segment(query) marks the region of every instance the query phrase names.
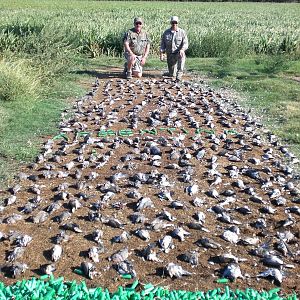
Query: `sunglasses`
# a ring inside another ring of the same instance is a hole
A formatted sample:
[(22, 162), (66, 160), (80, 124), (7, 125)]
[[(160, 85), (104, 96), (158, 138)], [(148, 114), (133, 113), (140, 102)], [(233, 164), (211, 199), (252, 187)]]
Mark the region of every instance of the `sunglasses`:
[(142, 25), (142, 23), (140, 22), (136, 22), (135, 25)]
[(178, 22), (174, 21), (170, 22), (173, 24), (178, 24)]

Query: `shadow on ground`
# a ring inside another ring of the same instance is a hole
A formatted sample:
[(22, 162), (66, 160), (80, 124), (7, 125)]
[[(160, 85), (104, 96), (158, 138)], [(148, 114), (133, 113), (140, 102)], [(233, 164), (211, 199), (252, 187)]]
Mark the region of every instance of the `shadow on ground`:
[[(92, 70), (81, 70), (73, 71), (73, 73), (81, 75), (87, 75), (92, 77), (96, 77), (100, 79), (104, 79), (121, 78), (125, 78), (123, 74), (123, 69), (117, 68), (110, 68), (112, 69), (106, 68), (102, 68), (104, 69)], [(143, 77), (146, 78), (152, 78), (159, 77), (161, 76), (161, 72), (152, 70), (145, 70), (143, 73)]]
[(88, 75), (92, 77), (96, 77), (100, 79), (120, 78), (123, 78), (123, 74), (121, 70), (120, 71), (116, 71), (98, 70), (79, 70), (74, 72), (75, 74), (84, 75), (82, 74)]

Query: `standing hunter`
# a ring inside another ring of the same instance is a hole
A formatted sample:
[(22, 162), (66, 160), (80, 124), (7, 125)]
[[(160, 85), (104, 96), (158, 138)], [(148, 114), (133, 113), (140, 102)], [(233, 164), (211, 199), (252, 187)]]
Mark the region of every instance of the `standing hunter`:
[(124, 74), (125, 73), (127, 79), (131, 79), (133, 76), (138, 78), (142, 77), (142, 67), (145, 63), (150, 49), (150, 40), (147, 33), (142, 29), (143, 25), (143, 21), (141, 17), (134, 18), (134, 28), (130, 29), (129, 31), (125, 33), (124, 39), (125, 57), (127, 61), (125, 64)]
[(176, 16), (172, 16), (170, 22), (172, 27), (168, 29), (163, 33), (161, 40), (160, 53), (160, 59), (163, 60), (166, 53), (169, 75), (169, 76), (179, 81), (182, 79), (183, 72), (185, 63), (185, 59), (186, 57), (185, 52), (188, 48), (188, 40), (186, 32), (182, 29), (178, 27), (179, 18)]

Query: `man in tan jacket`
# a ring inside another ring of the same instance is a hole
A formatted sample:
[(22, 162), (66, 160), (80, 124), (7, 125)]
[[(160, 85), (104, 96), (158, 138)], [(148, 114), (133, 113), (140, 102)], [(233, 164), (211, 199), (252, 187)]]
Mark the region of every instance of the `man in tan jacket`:
[(182, 29), (178, 27), (179, 18), (176, 16), (172, 16), (170, 22), (172, 27), (168, 29), (163, 33), (161, 40), (160, 53), (160, 59), (163, 60), (166, 53), (167, 57), (167, 61), (169, 73), (169, 76), (179, 81), (182, 79), (183, 72), (185, 63), (185, 56), (186, 58), (185, 52), (188, 48), (188, 40), (186, 32)]

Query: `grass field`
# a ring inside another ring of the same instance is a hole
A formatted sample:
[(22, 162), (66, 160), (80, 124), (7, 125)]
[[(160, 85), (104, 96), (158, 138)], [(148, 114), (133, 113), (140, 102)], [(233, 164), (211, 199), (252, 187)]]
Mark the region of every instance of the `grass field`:
[(271, 54), (284, 52), (291, 53), (299, 51), (300, 22), (299, 20), (300, 8), (298, 4), (239, 3), (201, 3), (155, 2), (155, 6), (150, 2), (133, 2), (77, 1), (48, 1), (44, 0), (14, 1), (3, 0), (0, 4), (0, 51), (11, 50), (23, 51), (31, 54), (40, 52), (54, 46), (64, 45), (92, 56), (97, 56), (101, 54), (116, 55), (121, 55), (122, 51), (121, 38), (125, 30), (131, 26), (133, 17), (140, 15), (145, 19), (145, 24), (152, 40), (152, 52), (157, 53), (161, 34), (169, 24), (170, 15), (180, 15), (182, 27), (187, 29), (190, 39), (189, 56), (198, 57), (214, 57), (224, 55), (243, 55), (251, 53), (264, 53)]
[(286, 143), (293, 144), (299, 154), (300, 136), (299, 86), (300, 70), (300, 5), (296, 3), (290, 4), (252, 3), (205, 3), (155, 2), (155, 6), (150, 2), (129, 2), (45, 0), (2, 0), (0, 4), (0, 178), (5, 181), (12, 173), (11, 169), (21, 161), (31, 160), (37, 154), (40, 137), (53, 133), (62, 108), (69, 104), (67, 99), (83, 94), (84, 90), (75, 82), (94, 79), (90, 76), (79, 74), (82, 69), (97, 69), (97, 66), (122, 66), (122, 36), (125, 30), (131, 27), (133, 17), (140, 15), (145, 19), (145, 27), (149, 31), (152, 41), (151, 56), (145, 68), (161, 68), (166, 67), (157, 58), (161, 33), (169, 26), (168, 20), (171, 15), (179, 15), (182, 27), (187, 30), (190, 42), (188, 54), (187, 69), (206, 77), (209, 82), (217, 87), (225, 86), (239, 91), (246, 100), (243, 104), (253, 108)]

